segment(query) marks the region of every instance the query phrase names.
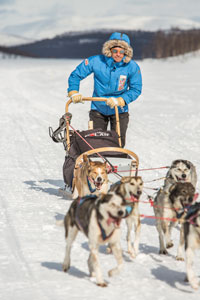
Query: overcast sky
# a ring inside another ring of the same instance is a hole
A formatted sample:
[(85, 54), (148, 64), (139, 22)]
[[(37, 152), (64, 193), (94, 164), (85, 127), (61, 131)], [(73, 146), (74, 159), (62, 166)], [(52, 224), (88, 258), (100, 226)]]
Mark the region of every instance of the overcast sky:
[(125, 14), (135, 16), (168, 16), (186, 18), (190, 18), (194, 20), (200, 20), (200, 0), (122, 0), (103, 0), (99, 1), (91, 0), (49, 0), (45, 1), (39, 0), (0, 0), (0, 14), (3, 12), (8, 11), (14, 15), (21, 17), (32, 16), (48, 16), (54, 18), (58, 16), (68, 16), (72, 14), (86, 17), (89, 16), (108, 16)]
[[(36, 40), (49, 37), (50, 38), (56, 35), (71, 31), (102, 29), (140, 30), (148, 30), (155, 31), (161, 29), (169, 29), (172, 27), (179, 27), (183, 29), (194, 28), (200, 28), (200, 0), (108, 0), (102, 0), (98, 1), (92, 0), (0, 0), (0, 44), (8, 43), (11, 37), (22, 37), (29, 40)], [(5, 39), (2, 35), (6, 35)]]

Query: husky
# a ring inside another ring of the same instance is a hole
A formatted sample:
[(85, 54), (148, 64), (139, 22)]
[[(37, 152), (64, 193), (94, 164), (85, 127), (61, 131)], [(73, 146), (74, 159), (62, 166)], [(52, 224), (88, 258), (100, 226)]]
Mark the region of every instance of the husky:
[[(171, 239), (171, 232), (173, 228), (177, 222), (177, 218), (188, 206), (192, 205), (194, 199), (195, 193), (195, 189), (191, 182), (177, 182), (170, 186), (168, 191), (163, 190), (159, 190), (154, 200), (154, 210), (156, 218), (156, 227), (158, 231), (159, 237), (160, 249), (159, 254), (168, 254), (166, 248), (173, 247), (173, 243)], [(183, 248), (184, 242), (183, 231), (183, 227), (181, 224), (180, 233), (180, 239), (176, 259), (179, 260), (184, 260), (183, 255)]]
[(99, 161), (91, 161), (88, 157), (87, 155), (83, 155), (83, 161), (81, 165), (80, 164), (76, 170), (75, 168), (73, 183), (72, 187), (73, 193), (72, 198), (75, 199), (78, 197), (83, 197), (90, 194), (98, 195), (101, 193), (106, 194), (108, 190), (108, 178), (107, 171), (106, 162), (103, 163)]
[(173, 161), (167, 173), (166, 178), (164, 183), (164, 187), (165, 191), (173, 184), (176, 182), (191, 182), (196, 189), (197, 179), (197, 175), (195, 166), (189, 161), (187, 160), (179, 159), (174, 161)]
[(194, 252), (196, 249), (200, 249), (200, 203), (196, 203), (190, 207), (184, 219), (184, 223), (183, 225), (184, 231), (185, 249), (186, 253), (185, 254), (186, 261), (186, 270), (187, 278), (190, 284), (194, 289), (198, 289), (200, 283), (192, 267), (193, 266), (194, 258)]
[(103, 278), (98, 257), (98, 246), (109, 242), (110, 245), (117, 262), (117, 266), (109, 271), (107, 275), (112, 276), (119, 273), (122, 268), (123, 264), (122, 252), (120, 242), (120, 225), (122, 218), (124, 218), (126, 214), (126, 207), (124, 198), (114, 192), (110, 192), (105, 195), (103, 194), (98, 197), (94, 195), (90, 195), (73, 201), (66, 215), (64, 220), (66, 244), (66, 251), (63, 266), (63, 271), (66, 272), (70, 267), (70, 255), (72, 244), (77, 235), (78, 231), (82, 231), (86, 236), (88, 238), (90, 253), (88, 261), (89, 272), (91, 277), (96, 277), (97, 286), (106, 287), (107, 285)]
[[(139, 211), (139, 199), (142, 193), (143, 187), (143, 181), (141, 177), (137, 176), (136, 177), (130, 176), (124, 176), (120, 181), (111, 186), (110, 191), (114, 191), (119, 195), (125, 198), (126, 204), (126, 208), (127, 212), (126, 216), (127, 232), (127, 244), (128, 252), (132, 258), (136, 257), (138, 253), (140, 233), (141, 227)], [(135, 235), (134, 246), (132, 246), (131, 237), (131, 231), (133, 223), (134, 223), (135, 231)], [(110, 253), (110, 248), (108, 247), (106, 252)]]

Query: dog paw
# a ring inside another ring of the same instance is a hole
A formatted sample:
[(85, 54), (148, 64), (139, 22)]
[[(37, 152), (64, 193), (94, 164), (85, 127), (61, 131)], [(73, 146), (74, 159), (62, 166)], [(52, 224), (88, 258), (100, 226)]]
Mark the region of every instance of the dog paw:
[(112, 252), (112, 249), (108, 246), (106, 249), (106, 253), (109, 254), (113, 253)]
[(173, 242), (169, 242), (168, 244), (167, 242), (166, 248), (170, 248), (174, 246)]
[(119, 269), (117, 268), (115, 268), (108, 271), (108, 276), (111, 277), (119, 273)]
[(107, 284), (104, 282), (100, 283), (97, 283), (97, 286), (103, 287), (107, 287)]
[(176, 260), (179, 261), (184, 261), (184, 258), (180, 256), (176, 256)]
[(162, 249), (164, 250), (160, 250), (159, 253), (160, 254), (167, 255), (168, 253), (166, 249)]
[(136, 258), (136, 254), (135, 251), (128, 251), (129, 254), (132, 259), (135, 259)]
[(66, 272), (69, 270), (70, 266), (66, 265), (63, 264), (62, 267), (63, 271)]
[(193, 289), (197, 290), (198, 289), (200, 284), (198, 280), (199, 279), (192, 279), (194, 280), (190, 281), (190, 283)]

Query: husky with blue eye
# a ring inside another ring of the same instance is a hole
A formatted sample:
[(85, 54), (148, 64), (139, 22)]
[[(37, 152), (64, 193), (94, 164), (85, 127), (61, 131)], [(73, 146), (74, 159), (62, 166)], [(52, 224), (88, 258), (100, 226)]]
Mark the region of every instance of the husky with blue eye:
[(88, 261), (90, 276), (96, 278), (96, 282), (98, 286), (105, 287), (107, 285), (103, 278), (98, 257), (98, 249), (100, 245), (109, 243), (117, 262), (117, 266), (109, 271), (107, 275), (112, 276), (119, 273), (123, 265), (123, 261), (120, 240), (120, 225), (121, 221), (126, 215), (126, 207), (125, 200), (122, 196), (118, 195), (114, 192), (109, 192), (108, 194), (97, 197), (96, 195), (91, 195), (81, 198), (79, 198), (73, 201), (66, 215), (64, 220), (66, 244), (66, 251), (62, 269), (66, 272), (70, 267), (70, 254), (72, 245), (77, 235), (78, 231), (82, 231), (87, 236), (89, 245), (90, 253)]

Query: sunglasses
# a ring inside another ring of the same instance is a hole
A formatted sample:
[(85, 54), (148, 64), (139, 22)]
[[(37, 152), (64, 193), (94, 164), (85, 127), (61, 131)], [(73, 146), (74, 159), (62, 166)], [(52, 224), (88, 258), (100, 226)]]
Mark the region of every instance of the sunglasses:
[(112, 49), (112, 51), (111, 49), (112, 53), (117, 53), (124, 54), (126, 52), (124, 50), (120, 50)]

